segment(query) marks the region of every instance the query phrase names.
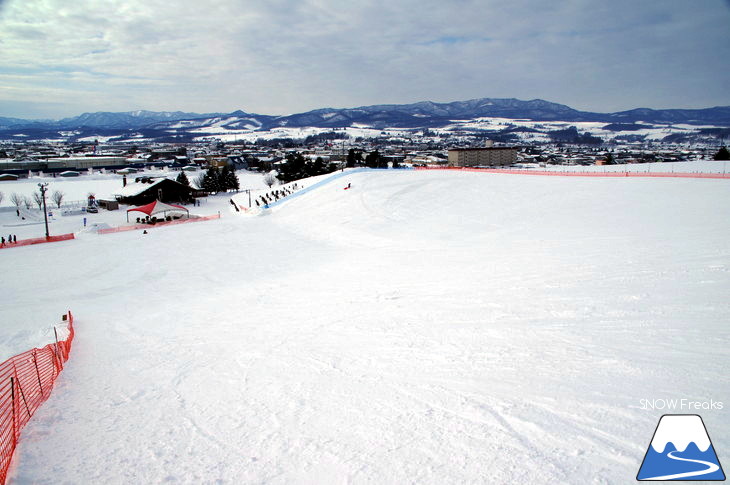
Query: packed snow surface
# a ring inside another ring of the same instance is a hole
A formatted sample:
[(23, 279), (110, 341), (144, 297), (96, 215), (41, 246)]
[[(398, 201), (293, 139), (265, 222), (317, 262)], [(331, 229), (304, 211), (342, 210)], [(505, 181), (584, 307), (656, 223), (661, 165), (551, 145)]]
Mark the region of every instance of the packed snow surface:
[[(76, 314), (76, 338), (70, 359), (51, 396), (23, 432), (11, 472), (11, 483), (431, 483), (632, 483), (663, 410), (642, 409), (641, 399), (675, 398), (730, 403), (729, 358), (730, 181), (705, 179), (539, 177), (499, 174), (391, 170), (350, 174), (276, 207), (261, 216), (226, 211), (220, 220), (100, 236), (91, 234), (69, 241), (0, 251), (5, 283), (2, 294), (3, 322), (23, 321), (27, 332), (40, 331), (69, 308)], [(719, 455), (730, 451), (730, 422), (726, 409), (701, 411)]]

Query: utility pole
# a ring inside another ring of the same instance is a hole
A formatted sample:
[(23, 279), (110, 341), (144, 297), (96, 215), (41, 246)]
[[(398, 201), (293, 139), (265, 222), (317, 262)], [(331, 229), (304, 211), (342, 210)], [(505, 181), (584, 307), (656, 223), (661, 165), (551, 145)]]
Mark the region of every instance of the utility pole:
[(39, 189), (42, 195), (43, 208), (45, 224), (45, 235), (48, 240), (49, 237), (48, 219), (47, 214), (48, 216), (46, 205), (46, 196), (47, 187), (48, 183), (38, 183)]

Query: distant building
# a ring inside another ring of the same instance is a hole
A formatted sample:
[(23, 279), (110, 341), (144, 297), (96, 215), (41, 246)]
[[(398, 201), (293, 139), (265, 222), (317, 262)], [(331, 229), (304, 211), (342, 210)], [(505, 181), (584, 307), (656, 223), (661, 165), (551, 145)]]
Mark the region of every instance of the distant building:
[[(229, 165), (229, 157), (222, 155), (205, 155), (204, 157), (208, 166), (216, 168), (221, 168)], [(198, 159), (193, 159), (196, 160)]]
[(482, 148), (448, 149), (448, 166), (453, 167), (492, 166), (499, 166), (510, 165), (516, 162), (518, 149), (517, 147), (486, 147)]
[(64, 158), (49, 158), (47, 161), (47, 169), (51, 171), (55, 170), (76, 169), (101, 168), (108, 168), (123, 167), (127, 162), (126, 157), (68, 157)]
[(238, 155), (228, 155), (228, 165), (237, 170), (240, 169), (248, 169), (249, 167), (246, 158), (242, 156)]

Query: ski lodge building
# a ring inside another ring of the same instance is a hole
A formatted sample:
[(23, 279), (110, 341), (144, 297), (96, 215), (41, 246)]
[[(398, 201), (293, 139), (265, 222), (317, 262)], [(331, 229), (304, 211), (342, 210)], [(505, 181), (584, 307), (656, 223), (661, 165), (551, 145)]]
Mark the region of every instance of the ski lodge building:
[(517, 147), (483, 147), (479, 148), (448, 149), (448, 167), (498, 166), (511, 165), (516, 162), (518, 149)]
[(159, 178), (141, 177), (134, 182), (126, 185), (114, 194), (117, 201), (122, 204), (135, 205), (141, 206), (155, 201), (188, 203), (193, 201), (195, 189), (184, 185), (174, 180), (168, 179), (164, 177)]

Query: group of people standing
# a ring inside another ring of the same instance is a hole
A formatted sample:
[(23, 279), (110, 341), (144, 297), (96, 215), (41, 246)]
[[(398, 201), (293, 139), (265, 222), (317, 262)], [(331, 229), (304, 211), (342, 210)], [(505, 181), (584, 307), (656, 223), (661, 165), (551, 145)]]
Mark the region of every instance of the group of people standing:
[[(7, 242), (8, 244), (17, 243), (17, 235), (13, 235), (11, 233), (8, 237)], [(0, 246), (4, 246), (6, 245), (6, 241), (5, 237), (0, 237)]]

